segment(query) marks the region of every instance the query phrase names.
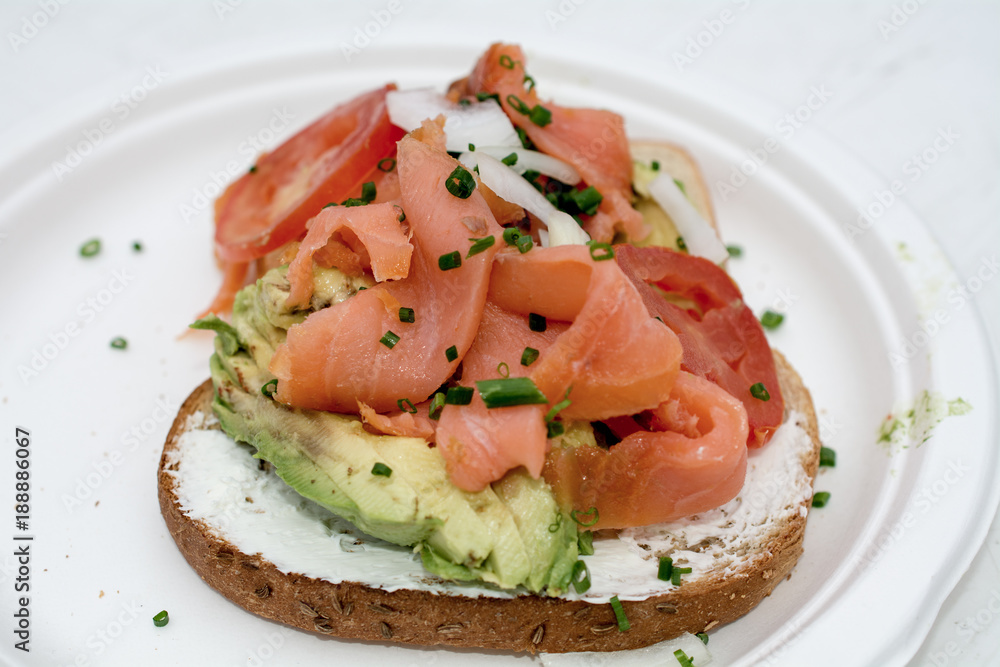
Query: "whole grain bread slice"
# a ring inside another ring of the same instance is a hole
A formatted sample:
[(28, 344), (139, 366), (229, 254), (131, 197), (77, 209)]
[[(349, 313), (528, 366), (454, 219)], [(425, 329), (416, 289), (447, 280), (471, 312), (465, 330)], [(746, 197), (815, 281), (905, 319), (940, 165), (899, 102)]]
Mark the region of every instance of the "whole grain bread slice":
[[(159, 466), (159, 502), (166, 525), (187, 561), (207, 583), (236, 604), (259, 616), (315, 633), (353, 639), (533, 652), (606, 651), (638, 648), (688, 632), (700, 632), (734, 620), (747, 613), (788, 576), (801, 553), (809, 498), (789, 498), (790, 510), (782, 521), (761, 526), (757, 534), (739, 536), (740, 556), (736, 565), (720, 571), (689, 575), (684, 584), (661, 595), (622, 603), (632, 629), (619, 633), (612, 606), (575, 599), (526, 594), (507, 598), (475, 595), (467, 590), (460, 595), (444, 595), (422, 590), (386, 590), (350, 581), (337, 582), (279, 570), (264, 553), (245, 553), (232, 542), (224, 525), (213, 525), (190, 517), (177, 493), (186, 469), (177, 449), (179, 438), (189, 429), (208, 428), (203, 417), (211, 414), (212, 384), (206, 380), (184, 402), (169, 432)], [(810, 437), (797, 460), (810, 480), (816, 475), (820, 445), (812, 400), (801, 379), (781, 354), (773, 353), (786, 406), (786, 419), (793, 414)]]

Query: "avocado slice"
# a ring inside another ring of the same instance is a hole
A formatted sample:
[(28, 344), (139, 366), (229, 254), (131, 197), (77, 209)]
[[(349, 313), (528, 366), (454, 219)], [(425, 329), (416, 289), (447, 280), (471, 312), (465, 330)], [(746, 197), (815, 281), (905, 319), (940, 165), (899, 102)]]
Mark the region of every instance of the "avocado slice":
[[(235, 440), (248, 443), (257, 450), (255, 457), (268, 461), (282, 479), (303, 496), (346, 519), (368, 535), (417, 550), (426, 569), (446, 579), (485, 582), (507, 589), (521, 587), (554, 595), (566, 591), (577, 555), (577, 529), (567, 513), (558, 505), (548, 484), (518, 469), (477, 494), (463, 491), (452, 484), (439, 451), (421, 439), (368, 433), (358, 416), (289, 408), (264, 394), (261, 388), (275, 378), (266, 370), (276, 347), (284, 341), (287, 329), (315, 310), (351, 297), (367, 280), (347, 277), (335, 269), (316, 269), (316, 290), (310, 310), (292, 311), (284, 307), (288, 292), (287, 267), (272, 270), (237, 295), (231, 321), (240, 343), (235, 351), (218, 335), (210, 365), (216, 392), (213, 408), (224, 431)], [(376, 464), (389, 467), (391, 474), (373, 474)]]

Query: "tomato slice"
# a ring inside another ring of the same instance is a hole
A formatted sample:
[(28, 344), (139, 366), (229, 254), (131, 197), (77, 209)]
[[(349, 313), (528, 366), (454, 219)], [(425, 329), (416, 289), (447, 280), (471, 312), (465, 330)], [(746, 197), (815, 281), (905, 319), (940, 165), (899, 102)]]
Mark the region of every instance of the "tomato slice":
[(386, 93), (396, 87), (391, 84), (362, 95), (331, 110), (270, 153), (262, 155), (254, 169), (230, 185), (217, 202), (215, 243), (218, 256), (228, 262), (244, 262), (258, 258), (302, 235), (307, 221), (318, 213), (323, 206), (332, 201), (338, 202), (350, 197), (380, 160), (395, 153), (395, 143), (404, 133), (390, 123), (385, 104)]
[[(712, 381), (741, 401), (746, 409), (749, 422), (748, 447), (759, 447), (766, 443), (783, 421), (784, 405), (771, 350), (759, 321), (745, 304), (739, 289), (726, 272), (708, 260), (664, 248), (621, 245), (615, 248), (618, 263), (640, 292), (651, 315), (658, 317), (679, 336), (683, 349), (682, 369)], [(697, 310), (686, 310), (668, 301), (649, 284), (695, 302)], [(753, 397), (750, 387), (762, 382), (769, 395), (768, 401)]]

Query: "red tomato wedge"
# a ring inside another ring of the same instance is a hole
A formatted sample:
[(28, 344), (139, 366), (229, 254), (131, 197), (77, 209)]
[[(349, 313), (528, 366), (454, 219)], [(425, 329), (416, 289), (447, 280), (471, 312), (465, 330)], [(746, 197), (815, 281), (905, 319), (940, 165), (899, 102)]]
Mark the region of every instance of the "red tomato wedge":
[[(681, 369), (715, 382), (743, 403), (749, 419), (748, 447), (759, 447), (766, 443), (783, 421), (784, 405), (771, 350), (759, 321), (745, 304), (738, 287), (724, 270), (708, 260), (663, 248), (623, 246), (615, 246), (617, 262), (639, 290), (650, 313), (659, 318), (678, 335), (684, 350)], [(692, 300), (701, 313), (686, 310), (666, 300), (650, 283), (665, 291)], [(769, 394), (769, 401), (752, 396), (750, 387), (761, 382)]]
[(747, 459), (747, 416), (742, 404), (727, 392), (707, 380), (682, 371), (675, 382), (669, 400), (658, 410), (654, 425), (672, 429), (660, 431), (636, 431), (608, 449), (596, 446), (554, 447), (547, 457), (544, 474), (561, 504), (584, 513), (595, 507), (599, 517), (593, 529), (634, 527), (670, 521), (721, 506), (736, 496), (744, 484)]
[[(631, 240), (642, 240), (648, 233), (641, 214), (631, 206), (632, 159), (622, 116), (606, 110), (562, 107), (549, 101), (541, 102), (526, 73), (524, 55), (519, 46), (495, 43), (482, 56), (465, 82), (465, 95), (474, 95), (481, 92), (497, 94), (504, 110), (513, 123), (524, 131), (539, 150), (572, 164), (587, 184), (596, 188), (604, 197), (596, 215), (585, 221), (584, 228), (596, 240), (610, 243), (617, 230), (625, 232)], [(535, 123), (529, 114), (522, 111), (532, 109), (539, 104), (551, 114), (550, 122)]]
[(305, 231), (305, 223), (330, 202), (339, 202), (349, 197), (383, 158), (393, 155), (396, 141), (402, 137), (402, 131), (390, 123), (385, 104), (386, 92), (396, 87), (389, 85), (360, 96), (337, 107), (295, 135), (273, 151), (262, 156), (252, 172), (246, 174), (229, 186), (217, 203), (215, 244), (218, 257), (229, 262), (253, 260), (301, 236)]

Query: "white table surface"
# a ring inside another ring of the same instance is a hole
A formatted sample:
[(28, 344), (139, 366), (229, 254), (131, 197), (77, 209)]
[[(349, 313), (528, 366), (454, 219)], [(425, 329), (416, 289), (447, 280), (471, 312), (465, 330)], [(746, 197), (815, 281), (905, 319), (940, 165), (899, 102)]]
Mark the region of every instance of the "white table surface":
[[(1000, 2), (847, 1), (805, 2), (751, 0), (699, 2), (605, 2), (582, 0), (492, 3), (432, 3), (398, 0), (398, 13), (373, 37), (371, 49), (412, 42), (441, 43), (460, 35), (464, 42), (516, 41), (531, 48), (564, 49), (567, 57), (583, 53), (613, 66), (630, 66), (645, 76), (718, 91), (728, 89), (761, 102), (745, 112), (751, 121), (767, 124), (799, 105), (812, 86), (826, 86), (833, 95), (810, 120), (810, 127), (826, 133), (882, 177), (871, 185), (872, 193), (912, 174), (911, 157), (931, 147), (940, 130), (958, 137), (901, 197), (933, 232), (964, 282), (1000, 249)], [(52, 0), (7, 0), (0, 7), (0, 82), (0, 143), (5, 157), (25, 150), (56, 127), (106, 108), (143, 78), (147, 67), (159, 68), (167, 82), (249, 59), (325, 49), (337, 54), (376, 13), (397, 5), (384, 1), (342, 3), (218, 1), (77, 2)], [(945, 603), (935, 626), (911, 665), (1000, 665), (1000, 522), (996, 522), (964, 578)], [(1000, 349), (1000, 281), (988, 280), (975, 298), (996, 352)], [(718, 32), (690, 62), (678, 65), (677, 58), (700, 33), (713, 28)]]

